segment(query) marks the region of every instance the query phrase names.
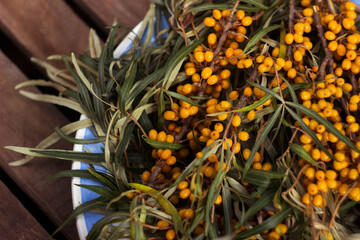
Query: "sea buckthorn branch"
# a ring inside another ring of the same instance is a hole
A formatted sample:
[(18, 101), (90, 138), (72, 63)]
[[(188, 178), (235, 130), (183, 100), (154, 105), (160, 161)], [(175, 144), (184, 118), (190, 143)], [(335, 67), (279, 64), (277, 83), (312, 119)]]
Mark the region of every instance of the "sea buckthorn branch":
[[(294, 20), (295, 4), (295, 0), (289, 0), (289, 17), (288, 24), (289, 32), (292, 33), (293, 33), (294, 24)], [(287, 49), (287, 59), (290, 60), (292, 59), (292, 48), (290, 44)]]
[(313, 8), (314, 12), (313, 17), (314, 15), (314, 21), (316, 26), (317, 32), (317, 34), (320, 39), (325, 52), (325, 56), (322, 63), (321, 64), (318, 73), (319, 71), (319, 79), (322, 80), (325, 75), (326, 72), (325, 71), (327, 64), (329, 67), (329, 71), (332, 75), (333, 73), (333, 63), (332, 56), (328, 47), (327, 41), (326, 40), (324, 36), (324, 32), (323, 27), (321, 23), (320, 17), (317, 9), (315, 5)]

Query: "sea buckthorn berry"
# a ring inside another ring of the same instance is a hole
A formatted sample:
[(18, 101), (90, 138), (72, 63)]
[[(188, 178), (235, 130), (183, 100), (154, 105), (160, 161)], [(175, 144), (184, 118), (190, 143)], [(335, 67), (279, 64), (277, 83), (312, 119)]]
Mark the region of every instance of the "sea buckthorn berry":
[(186, 68), (185, 71), (186, 75), (191, 76), (196, 73), (196, 69), (193, 67), (188, 67), (190, 68)]
[(320, 207), (323, 207), (324, 200), (322, 196), (323, 195), (317, 194), (316, 194), (313, 199), (313, 202), (314, 206), (322, 208)]
[(173, 143), (174, 141), (174, 136), (170, 134), (168, 134), (166, 138), (166, 142), (169, 143)]
[(304, 173), (306, 177), (310, 180), (313, 180), (315, 176), (315, 169), (311, 167), (309, 167), (309, 169), (308, 167)]
[(184, 188), (186, 189), (181, 190), (179, 194), (179, 196), (180, 198), (184, 199), (188, 198), (191, 192), (189, 188)]
[(209, 44), (209, 45), (213, 45), (217, 42), (217, 38), (216, 34), (212, 33), (210, 34), (209, 34), (207, 39)]
[(351, 61), (349, 59), (345, 59), (342, 61), (342, 65), (341, 65), (344, 70), (349, 70), (351, 67)]
[(211, 27), (215, 26), (216, 21), (215, 20), (215, 19), (211, 17), (207, 17), (204, 19), (204, 23), (207, 27)]
[(287, 33), (285, 37), (285, 43), (289, 45), (293, 43), (294, 39), (294, 35), (291, 33)]
[(300, 94), (300, 98), (304, 101), (309, 100), (311, 98), (311, 94), (307, 91), (302, 91)]
[(157, 222), (156, 226), (160, 228), (165, 228), (169, 227), (169, 223), (167, 221), (161, 220)]
[(358, 197), (360, 194), (360, 188), (358, 187), (354, 187), (349, 193), (349, 197), (350, 199), (354, 199)]
[(294, 79), (296, 77), (297, 73), (295, 69), (294, 68), (290, 68), (287, 73), (287, 76), (292, 79)]
[(238, 138), (242, 141), (247, 141), (249, 138), (249, 134), (247, 132), (243, 131), (242, 131), (238, 133)]
[(236, 127), (240, 126), (241, 122), (241, 118), (237, 115), (235, 115), (232, 120), (232, 124), (235, 128)]
[(272, 169), (272, 167), (271, 163), (267, 163), (269, 162), (265, 163), (264, 163), (262, 167), (262, 170), (269, 171), (273, 170)]
[[(347, 83), (344, 83), (342, 87), (343, 90), (347, 92), (351, 92), (353, 88), (351, 84)], [(347, 60), (346, 58), (345, 60)]]
[(217, 115), (218, 119), (221, 121), (223, 121), (227, 119), (228, 117), (228, 113), (225, 113)]
[(178, 189), (182, 190), (187, 188), (189, 184), (187, 181), (181, 181), (178, 185)]
[(356, 52), (353, 50), (349, 50), (346, 54), (347, 59), (351, 60), (350, 61), (354, 60), (357, 56)]
[(206, 67), (202, 70), (201, 75), (201, 77), (204, 79), (208, 79), (212, 74), (212, 69), (210, 67)]
[(335, 40), (336, 36), (332, 31), (328, 31), (324, 33), (325, 38), (330, 41)]
[(217, 205), (220, 205), (222, 203), (222, 199), (221, 195), (218, 195), (218, 196), (215, 201), (216, 206)]
[(253, 168), (259, 170), (263, 169), (262, 168), (262, 164), (258, 162), (256, 162), (253, 164)]
[(250, 149), (244, 149), (242, 154), (244, 159), (247, 160), (249, 158), (251, 151)]
[(294, 25), (294, 29), (296, 33), (302, 35), (304, 31), (304, 24), (301, 22), (299, 22)]
[(246, 68), (250, 68), (253, 64), (253, 63), (252, 59), (245, 59), (243, 62), (244, 67)]
[(318, 192), (318, 188), (316, 184), (312, 183), (310, 183), (307, 187), (307, 192), (312, 195), (316, 195)]
[(342, 24), (345, 29), (351, 29), (352, 27), (353, 25), (354, 27), (355, 21), (353, 19), (347, 18), (345, 18), (342, 20)]
[(327, 184), (325, 180), (318, 180), (317, 183), (318, 190), (322, 192), (322, 193), (326, 193), (328, 192), (328, 188)]
[(358, 169), (352, 168), (354, 169), (350, 169), (348, 174), (348, 178), (355, 181), (357, 178), (358, 180), (359, 175), (358, 171), (356, 170)]
[(215, 173), (216, 175), (216, 172), (214, 168), (210, 166), (207, 166), (204, 171), (204, 175), (209, 178), (212, 178)]
[(222, 15), (220, 11), (221, 10), (215, 9), (214, 9), (212, 13), (213, 13), (213, 17), (218, 20), (222, 17)]
[(222, 13), (222, 17), (225, 18), (227, 18), (230, 14), (231, 13), (229, 9), (226, 9), (221, 12)]
[(167, 159), (166, 160), (166, 164), (172, 166), (170, 165), (174, 165), (176, 162), (176, 157), (174, 156), (172, 156)]
[(224, 148), (225, 150), (229, 149), (227, 147), (228, 144), (230, 148), (232, 147), (233, 143), (232, 139), (228, 138), (226, 140), (225, 138), (224, 144), (223, 142)]
[(230, 70), (226, 69), (225, 69), (221, 71), (220, 76), (221, 79), (228, 79), (229, 78), (231, 74)]
[(303, 43), (303, 36), (298, 33), (295, 33), (294, 36), (294, 40), (295, 42), (301, 44), (299, 43)]
[(195, 53), (194, 56), (196, 61), (200, 63), (204, 61), (204, 53), (200, 51), (199, 51)]
[(349, 127), (349, 131), (352, 132), (358, 132), (360, 127), (358, 123), (351, 123)]
[(150, 129), (149, 136), (150, 140), (157, 140), (157, 138), (158, 134), (156, 130), (152, 129), (151, 131)]
[(350, 99), (350, 103), (352, 104), (356, 104), (360, 102), (360, 98), (359, 95), (353, 95)]
[(244, 95), (248, 97), (250, 97), (252, 94), (252, 89), (250, 87), (246, 87), (244, 90)]
[(158, 133), (157, 137), (157, 141), (164, 142), (166, 141), (166, 133), (163, 131), (162, 131)]
[(226, 49), (225, 54), (225, 55), (227, 58), (231, 58), (232, 57), (234, 53), (234, 49), (229, 47), (229, 48)]
[(348, 192), (349, 188), (348, 184), (344, 184), (346, 183), (342, 184), (341, 184), (338, 189), (339, 194), (343, 196), (344, 195)]
[(144, 171), (142, 174), (142, 179), (144, 182), (148, 182), (148, 181), (150, 177), (150, 172), (148, 171)]
[(309, 206), (310, 204), (310, 194), (309, 193), (305, 193), (302, 198), (302, 202), (306, 205)]
[(302, 14), (306, 17), (312, 17), (314, 12), (312, 8), (305, 8), (302, 12)]
[(230, 91), (229, 98), (229, 99), (233, 101), (237, 99), (239, 96), (239, 92), (237, 91), (232, 91), (231, 93)]
[(220, 123), (216, 123), (214, 127), (215, 130), (220, 133), (224, 130), (223, 126), (224, 125)]
[(194, 115), (198, 113), (198, 109), (199, 110), (197, 106), (191, 106), (189, 110), (190, 115)]
[(169, 121), (171, 121), (175, 119), (176, 117), (176, 113), (173, 111), (167, 111), (165, 112), (164, 113), (164, 118)]
[(213, 59), (214, 55), (212, 51), (206, 51), (204, 55), (204, 58), (206, 62), (211, 62)]
[(248, 26), (252, 24), (252, 18), (248, 16), (244, 17), (241, 21), (241, 22), (243, 25), (244, 26)]
[(181, 118), (185, 119), (189, 117), (190, 116), (190, 112), (189, 109), (183, 108), (181, 108), (180, 113)]
[(238, 10), (236, 13), (236, 17), (238, 20), (242, 20), (245, 16), (245, 12), (242, 10)]
[(350, 115), (349, 114), (346, 118), (346, 121), (349, 123), (355, 123), (356, 120), (354, 116)]
[(335, 171), (331, 170), (327, 170), (325, 173), (326, 178), (331, 180), (335, 180), (337, 177), (337, 173)]
[(260, 55), (256, 57), (256, 62), (258, 63), (262, 63), (264, 61), (265, 57), (264, 55)]
[(173, 229), (169, 229), (166, 233), (166, 240), (174, 240), (176, 235), (175, 230)]
[(303, 56), (300, 51), (295, 51), (294, 54), (294, 60), (298, 62), (302, 61), (303, 57)]
[(332, 51), (336, 51), (338, 47), (338, 43), (335, 41), (331, 41), (328, 45), (329, 50)]
[(218, 76), (216, 75), (211, 75), (207, 80), (207, 84), (209, 85), (213, 85), (217, 83), (218, 81)]
[(252, 111), (249, 111), (247, 115), (247, 119), (250, 121), (254, 120), (256, 116), (256, 112), (254, 110), (250, 110)]
[(273, 56), (271, 57), (277, 58), (279, 55), (280, 51), (279, 47), (275, 47), (272, 51), (271, 55)]

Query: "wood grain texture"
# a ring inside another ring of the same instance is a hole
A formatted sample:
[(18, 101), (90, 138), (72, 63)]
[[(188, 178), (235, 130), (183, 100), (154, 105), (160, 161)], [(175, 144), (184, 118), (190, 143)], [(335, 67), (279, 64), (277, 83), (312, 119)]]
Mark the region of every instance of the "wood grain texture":
[(3, 183), (4, 182), (0, 181), (0, 215), (2, 219), (0, 222), (0, 231), (2, 239), (16, 239), (21, 240), (32, 239), (48, 239), (51, 237), (49, 235), (36, 220), (24, 207), (18, 200)]
[[(33, 147), (40, 141), (52, 133), (55, 126), (62, 126), (68, 122), (64, 116), (54, 106), (44, 103), (34, 102), (23, 97), (14, 89), (15, 85), (19, 83), (27, 80), (17, 67), (0, 51), (0, 103), (1, 101), (0, 116), (1, 121), (0, 128), (0, 166), (23, 190), (57, 226), (61, 225), (72, 210), (70, 179), (65, 179), (56, 180), (45, 183), (41, 183), (41, 181), (61, 170), (70, 169), (71, 163), (69, 162), (51, 159), (36, 159), (26, 165), (19, 167), (10, 167), (7, 163), (22, 158), (22, 156), (3, 148), (7, 145)], [(70, 239), (77, 239), (77, 230), (73, 221), (62, 233)], [(35, 92), (40, 92), (35, 88), (25, 89)], [(60, 146), (62, 147), (71, 148), (67, 143)]]
[(111, 26), (115, 18), (121, 26), (128, 27), (132, 28), (133, 27), (142, 20), (146, 13), (149, 8), (150, 0), (132, 0), (128, 1), (124, 0), (104, 0), (100, 1), (96, 0), (73, 0), (74, 3), (85, 10), (87, 14), (91, 17), (100, 29), (105, 29), (105, 26)]
[(22, 49), (28, 57), (34, 56), (43, 59), (52, 54), (64, 54), (68, 55), (72, 52), (81, 53), (87, 49), (88, 43), (88, 36), (89, 28), (71, 9), (64, 1), (60, 0), (53, 1), (45, 0), (27, 1), (29, 0), (18, 0), (14, 1), (0, 1), (0, 27), (6, 35)]

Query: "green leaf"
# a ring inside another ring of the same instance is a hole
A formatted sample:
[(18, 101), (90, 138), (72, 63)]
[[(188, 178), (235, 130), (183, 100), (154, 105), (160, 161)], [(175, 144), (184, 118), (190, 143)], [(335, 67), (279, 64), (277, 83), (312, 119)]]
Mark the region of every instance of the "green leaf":
[(79, 161), (87, 163), (95, 164), (99, 164), (105, 161), (104, 156), (102, 153), (91, 153), (79, 152), (64, 150), (60, 150), (50, 149), (44, 150), (32, 148), (19, 147), (13, 146), (7, 146), (5, 148), (16, 152), (32, 156), (41, 157), (48, 157), (66, 160)]
[(69, 216), (63, 223), (63, 224), (58, 227), (52, 235), (53, 236), (60, 231), (68, 224), (77, 216), (81, 214), (89, 211), (103, 206), (103, 205), (101, 202), (105, 199), (102, 197), (100, 197), (87, 202), (85, 202), (83, 203), (74, 209), (74, 210)]
[(224, 214), (224, 219), (225, 231), (226, 235), (230, 235), (233, 233), (232, 222), (232, 203), (231, 194), (227, 181), (224, 181), (224, 186), (222, 189), (223, 208)]
[(236, 224), (234, 228), (236, 229), (241, 227), (247, 220), (256, 214), (267, 205), (272, 201), (275, 194), (275, 191), (270, 190), (268, 191), (267, 191), (250, 207), (245, 213), (243, 218)]
[(201, 106), (194, 101), (190, 99), (185, 96), (175, 92), (170, 91), (166, 91), (166, 89), (164, 92), (169, 95), (173, 97), (186, 102), (194, 106), (199, 106), (197, 107)]
[[(204, 12), (208, 10), (216, 9), (223, 10), (228, 9), (232, 9), (234, 6), (235, 5), (231, 3), (229, 4), (223, 3), (225, 4), (203, 4), (193, 7), (193, 6), (184, 12), (182, 15), (183, 16), (190, 12)], [(238, 9), (240, 9), (246, 12), (257, 12), (264, 8), (250, 6), (246, 5), (241, 5), (239, 4), (237, 8)], [(267, 7), (263, 5), (262, 7)]]
[(243, 173), (243, 179), (244, 179), (253, 161), (254, 157), (260, 146), (267, 136), (271, 130), (273, 126), (277, 120), (278, 116), (279, 116), (282, 109), (282, 107), (278, 107), (271, 118), (270, 119), (260, 134), (252, 149), (252, 150), (248, 159), (246, 162)]
[[(282, 102), (284, 102), (284, 100), (280, 95), (275, 92), (273, 91), (275, 90), (271, 90), (256, 83), (250, 82), (248, 81), (249, 84), (269, 94), (276, 98)], [(277, 90), (276, 91), (280, 88), (276, 87), (278, 88), (273, 88)]]
[(330, 153), (327, 149), (317, 137), (310, 127), (304, 123), (304, 122), (299, 115), (298, 115), (288, 107), (286, 106), (285, 106), (287, 110), (290, 114), (299, 124), (302, 129), (308, 134), (321, 150), (325, 152), (331, 159), (335, 160), (334, 156)]
[(158, 123), (157, 123), (159, 128), (162, 128), (164, 125), (164, 121), (163, 112), (165, 111), (165, 107), (164, 92), (162, 91), (161, 90), (159, 95), (158, 110)]
[(152, 196), (162, 207), (166, 213), (172, 216), (172, 219), (174, 223), (175, 229), (177, 231), (183, 232), (183, 227), (180, 216), (176, 208), (172, 205), (170, 201), (166, 199), (163, 195), (156, 190), (150, 187), (141, 184), (135, 183), (129, 183), (129, 186), (135, 189), (148, 194)]
[[(257, 102), (245, 107), (243, 107), (243, 108), (231, 111), (232, 112), (247, 112), (253, 110), (262, 105), (267, 101), (273, 97), (273, 95), (269, 94), (268, 94), (262, 98), (258, 101)], [(280, 88), (277, 87), (273, 89), (271, 90), (275, 92)]]
[(55, 127), (55, 131), (60, 137), (66, 141), (67, 141), (73, 144), (82, 144), (84, 145), (89, 144), (93, 144), (103, 142), (105, 141), (105, 137), (99, 137), (92, 139), (79, 139), (73, 138), (65, 134), (59, 127)]
[(263, 222), (261, 224), (257, 225), (250, 229), (242, 232), (237, 235), (234, 239), (243, 239), (259, 234), (263, 233), (264, 231), (272, 228), (276, 226), (280, 223), (292, 212), (292, 208), (291, 207), (287, 207), (281, 211), (271, 217), (267, 219)]
[(118, 192), (119, 189), (118, 189), (116, 185), (112, 180), (110, 176), (109, 176), (105, 173), (101, 173), (95, 170), (95, 168), (90, 168), (89, 167), (88, 172), (93, 176), (100, 182), (114, 191)]
[(305, 149), (301, 146), (297, 144), (293, 143), (289, 143), (290, 149), (300, 157), (304, 159), (310, 163), (310, 164), (315, 166), (319, 168), (321, 168), (317, 163)]
[(268, 33), (281, 27), (281, 25), (274, 25), (260, 30), (252, 37), (251, 38), (248, 42), (244, 50), (244, 53), (247, 53), (248, 50), (256, 44), (257, 44), (258, 41)]
[(56, 178), (69, 177), (78, 177), (80, 178), (89, 179), (97, 181), (97, 178), (92, 175), (86, 170), (66, 170), (59, 172), (46, 179), (43, 181), (41, 182), (47, 182), (51, 180)]
[(332, 123), (331, 123), (326, 119), (324, 118), (314, 111), (300, 104), (298, 104), (291, 102), (286, 102), (286, 104), (300, 110), (302, 112), (321, 124), (325, 126), (326, 130), (333, 134), (335, 136), (341, 141), (343, 142), (352, 149), (357, 152), (360, 153), (360, 151), (351, 140), (344, 135), (338, 130), (334, 127)]
[(161, 142), (159, 141), (148, 139), (144, 137), (143, 136), (144, 141), (150, 145), (151, 147), (159, 149), (163, 149), (178, 150), (182, 149), (184, 146), (184, 145), (176, 143)]
[(92, 185), (79, 184), (75, 185), (89, 190), (100, 195), (100, 196), (104, 197), (105, 200), (110, 200), (118, 196), (118, 192), (113, 192), (106, 188), (105, 187), (93, 185)]
[(166, 91), (171, 85), (178, 73), (180, 69), (181, 65), (179, 67), (179, 64), (183, 62), (190, 52), (192, 52), (196, 47), (202, 43), (204, 39), (200, 39), (185, 47), (178, 52), (176, 54), (171, 60), (168, 65), (167, 70), (165, 74), (163, 85), (163, 86), (165, 86)]

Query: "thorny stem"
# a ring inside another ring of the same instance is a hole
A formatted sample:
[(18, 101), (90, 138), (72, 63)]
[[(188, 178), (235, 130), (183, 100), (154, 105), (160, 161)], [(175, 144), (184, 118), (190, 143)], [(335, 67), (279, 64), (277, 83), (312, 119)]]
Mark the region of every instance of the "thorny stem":
[(149, 186), (156, 189), (158, 188), (156, 181), (157, 176), (159, 175), (162, 169), (162, 168), (166, 163), (166, 161), (164, 160), (160, 160), (156, 165), (155, 169), (154, 170), (150, 175), (148, 183), (148, 187)]
[[(333, 61), (330, 50), (328, 49), (327, 42), (324, 36), (324, 32), (319, 15), (319, 14), (316, 8), (314, 6), (314, 20), (317, 30), (317, 34), (320, 39), (325, 52), (325, 56), (321, 65), (320, 64), (319, 72), (318, 70), (319, 75), (318, 79), (321, 80), (324, 78), (326, 66), (328, 65), (330, 69), (330, 73), (333, 73)], [(318, 5), (318, 0), (317, 3)]]
[[(290, 0), (289, 3), (289, 15), (288, 26), (291, 33), (293, 30), (294, 24), (294, 20), (295, 4), (295, 0)], [(292, 56), (291, 49), (291, 45), (289, 45), (287, 51), (287, 57), (291, 62)]]

